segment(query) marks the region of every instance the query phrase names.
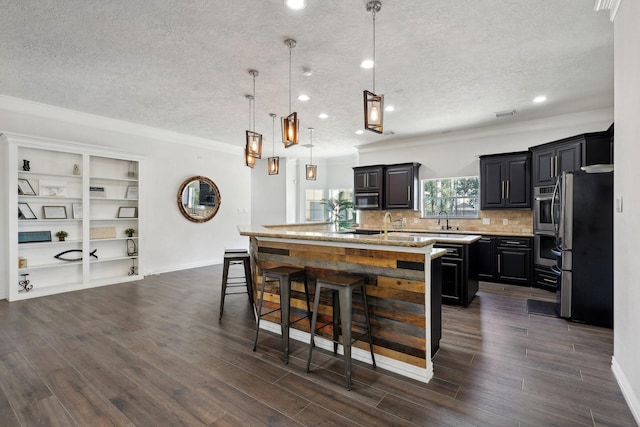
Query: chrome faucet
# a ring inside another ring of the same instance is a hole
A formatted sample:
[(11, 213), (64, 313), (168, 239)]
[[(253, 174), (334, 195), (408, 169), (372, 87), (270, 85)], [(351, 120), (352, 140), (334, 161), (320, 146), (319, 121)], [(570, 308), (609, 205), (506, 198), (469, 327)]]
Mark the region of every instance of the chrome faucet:
[(388, 232), (388, 225), (391, 221), (391, 216), (390, 212), (386, 212), (383, 219), (383, 226), (385, 239), (387, 238)]
[(448, 212), (446, 211), (440, 211), (438, 214), (438, 225), (442, 224), (441, 223), (441, 214), (443, 214), (444, 213), (446, 217), (446, 227), (445, 229), (442, 225), (441, 228), (442, 229), (450, 230), (451, 228), (449, 225), (449, 221)]

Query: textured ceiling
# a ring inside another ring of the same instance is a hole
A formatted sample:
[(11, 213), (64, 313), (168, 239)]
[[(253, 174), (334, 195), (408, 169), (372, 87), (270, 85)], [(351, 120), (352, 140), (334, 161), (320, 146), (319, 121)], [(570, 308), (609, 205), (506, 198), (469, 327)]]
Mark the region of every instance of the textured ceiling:
[[(289, 112), (288, 87), (289, 51), (283, 42), (287, 37), (298, 40), (292, 52), (292, 109), (300, 115), (302, 128), (314, 127), (314, 156), (353, 155), (355, 146), (453, 130), (609, 107), (613, 106), (613, 29), (607, 12), (593, 12), (593, 0), (516, 0), (497, 2), (470, 0), (384, 0), (376, 22), (376, 92), (385, 94), (385, 105), (394, 104), (396, 111), (385, 114), (385, 135), (353, 133), (363, 127), (362, 90), (372, 88), (372, 71), (359, 68), (360, 61), (372, 55), (372, 18), (365, 8), (366, 0), (310, 0), (306, 10), (295, 12), (286, 10), (282, 0), (0, 0), (0, 93), (29, 100), (202, 137), (242, 147), (251, 112), (245, 96), (253, 91), (249, 68), (261, 72), (256, 81), (256, 130), (266, 136), (265, 153), (272, 155), (272, 121), (268, 113), (277, 113), (275, 155), (307, 156), (307, 147), (281, 148), (279, 118)], [(517, 109), (516, 117), (496, 119), (494, 112)], [(533, 97), (543, 93), (549, 98), (545, 104), (532, 104)], [(302, 91), (312, 97), (306, 104), (295, 99)], [(330, 115), (326, 120), (317, 118), (322, 111)], [(302, 75), (305, 68), (313, 71), (311, 77)], [(300, 141), (309, 143), (306, 131)]]

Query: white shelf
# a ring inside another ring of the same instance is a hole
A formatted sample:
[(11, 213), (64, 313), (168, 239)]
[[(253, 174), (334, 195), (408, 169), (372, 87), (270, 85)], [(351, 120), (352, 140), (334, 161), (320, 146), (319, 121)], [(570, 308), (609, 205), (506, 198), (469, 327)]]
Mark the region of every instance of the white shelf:
[[(8, 289), (7, 298), (12, 301), (140, 279), (143, 275), (129, 276), (133, 263), (138, 270), (142, 261), (140, 255), (126, 256), (127, 240), (134, 239), (137, 248), (140, 241), (140, 218), (117, 218), (119, 207), (140, 208), (141, 198), (126, 198), (126, 194), (139, 197), (140, 183), (139, 176), (140, 158), (106, 149), (100, 150), (71, 142), (46, 140), (35, 137), (1, 134), (0, 139), (6, 140), (7, 154), (0, 163), (8, 172), (3, 194), (7, 194), (8, 201), (4, 217), (8, 224), (7, 235), (11, 237), (7, 245), (6, 258), (7, 269), (0, 281)], [(18, 179), (27, 180), (35, 192), (49, 183), (66, 183), (65, 196), (43, 195), (18, 195)], [(18, 232), (32, 232), (49, 231), (53, 241), (18, 243)], [(43, 206), (65, 206), (68, 218), (44, 219)], [(94, 227), (110, 227), (115, 229), (116, 237), (104, 239), (90, 239)], [(30, 220), (18, 220), (18, 203), (28, 203), (37, 218)], [(18, 282), (22, 279), (22, 274), (27, 274), (35, 288), (29, 292), (19, 292)], [(62, 256), (68, 258), (83, 258), (80, 260), (68, 261), (56, 259), (56, 255), (68, 249), (75, 251)], [(97, 194), (89, 189), (95, 186), (104, 188), (104, 194), (112, 197), (91, 197)], [(63, 242), (58, 241), (54, 234), (61, 230), (68, 232), (70, 236)], [(136, 236), (128, 238), (123, 230), (132, 227), (136, 229)], [(22, 170), (23, 160), (29, 160), (31, 171)], [(27, 268), (19, 268), (18, 258), (27, 260)], [(137, 177), (126, 176), (133, 166)], [(72, 218), (74, 207), (81, 218)], [(89, 254), (97, 250), (98, 260)], [(72, 174), (79, 169), (80, 175)]]

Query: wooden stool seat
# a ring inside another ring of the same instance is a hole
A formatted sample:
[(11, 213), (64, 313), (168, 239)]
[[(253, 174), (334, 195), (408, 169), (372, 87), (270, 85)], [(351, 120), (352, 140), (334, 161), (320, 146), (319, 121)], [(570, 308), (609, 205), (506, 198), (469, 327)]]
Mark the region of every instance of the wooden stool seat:
[[(252, 308), (254, 304), (253, 295), (253, 288), (250, 263), (250, 254), (244, 249), (225, 249), (223, 265), (223, 274), (221, 290), (221, 299), (219, 317), (219, 321), (221, 321), (224, 308), (225, 296), (228, 295), (242, 294), (247, 293)], [(229, 269), (231, 265), (238, 265), (243, 263), (244, 271), (244, 276), (229, 276)], [(240, 291), (227, 292), (231, 288), (237, 288), (242, 286), (246, 290)]]
[[(364, 277), (352, 274), (341, 273), (318, 279), (316, 286), (313, 312), (310, 332), (311, 336), (310, 340), (306, 372), (310, 372), (310, 367), (313, 349), (315, 345), (314, 340), (317, 331), (328, 325), (333, 324), (333, 334), (334, 354), (337, 353), (339, 341), (339, 330), (341, 324), (344, 359), (344, 369), (347, 389), (351, 391), (351, 349), (353, 342), (359, 340), (363, 335), (367, 335), (369, 344), (373, 367), (376, 368), (375, 358), (373, 348), (369, 312)], [(352, 297), (354, 289), (360, 289), (365, 317), (367, 333), (352, 338)], [(332, 321), (317, 328), (317, 320), (320, 297), (322, 289), (332, 290)]]
[[(310, 302), (306, 272), (304, 268), (289, 266), (280, 266), (263, 270), (261, 288), (257, 313), (256, 331), (253, 350), (256, 351), (260, 326), (259, 328), (261, 318), (277, 311), (281, 311), (281, 330), (283, 342), (284, 362), (288, 365), (289, 357), (289, 335), (290, 325), (306, 318), (310, 319), (311, 315)], [(307, 306), (307, 315), (292, 322), (290, 320), (291, 281), (303, 282)], [(265, 284), (269, 278), (279, 282), (280, 296), (280, 307), (276, 309), (263, 313), (262, 309), (264, 298)]]

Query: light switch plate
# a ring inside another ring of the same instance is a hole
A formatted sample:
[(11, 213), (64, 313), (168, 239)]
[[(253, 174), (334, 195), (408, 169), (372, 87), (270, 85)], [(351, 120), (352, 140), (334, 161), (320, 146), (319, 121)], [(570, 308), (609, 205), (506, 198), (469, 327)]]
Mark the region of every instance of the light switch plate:
[(622, 212), (623, 210), (623, 200), (622, 196), (620, 196), (616, 198), (615, 203), (615, 208), (616, 212)]
[(507, 225), (509, 224), (509, 220), (505, 218), (504, 220), (503, 218), (503, 225)]
[(482, 224), (485, 225), (490, 225), (491, 222), (490, 218), (482, 218)]

